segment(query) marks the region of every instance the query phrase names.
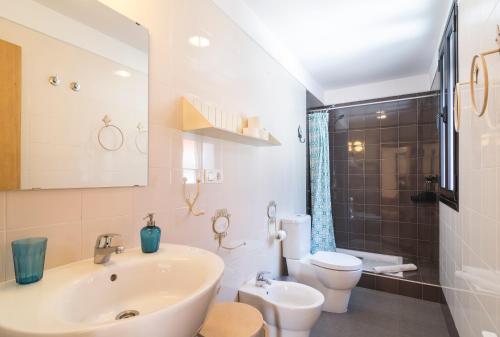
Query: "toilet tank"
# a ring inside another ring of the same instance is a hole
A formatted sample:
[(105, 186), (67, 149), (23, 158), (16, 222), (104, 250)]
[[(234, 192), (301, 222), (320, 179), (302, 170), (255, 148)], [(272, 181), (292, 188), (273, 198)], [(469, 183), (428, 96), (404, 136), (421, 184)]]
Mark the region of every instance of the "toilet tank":
[(304, 214), (300, 214), (281, 219), (281, 227), (287, 234), (286, 239), (282, 241), (283, 253), (283, 257), (293, 259), (300, 259), (310, 254), (311, 242), (311, 216)]

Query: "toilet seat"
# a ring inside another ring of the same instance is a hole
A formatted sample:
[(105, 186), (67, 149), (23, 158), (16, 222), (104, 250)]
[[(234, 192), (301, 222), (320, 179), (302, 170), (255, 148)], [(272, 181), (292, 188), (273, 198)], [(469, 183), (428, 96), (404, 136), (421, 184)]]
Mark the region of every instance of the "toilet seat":
[(331, 252), (326, 252), (322, 251), (316, 253), (310, 257), (310, 261), (313, 265), (327, 269), (341, 271), (356, 271), (362, 269), (362, 261), (358, 258), (351, 255), (341, 253)]

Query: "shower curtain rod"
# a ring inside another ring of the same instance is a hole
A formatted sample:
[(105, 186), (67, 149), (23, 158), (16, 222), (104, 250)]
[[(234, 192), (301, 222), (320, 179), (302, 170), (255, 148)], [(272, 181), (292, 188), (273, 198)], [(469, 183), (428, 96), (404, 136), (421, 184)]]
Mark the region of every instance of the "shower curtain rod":
[(409, 100), (415, 100), (413, 99), (432, 97), (439, 95), (439, 93), (435, 93), (433, 94), (423, 95), (419, 96), (404, 98), (403, 98), (384, 100), (373, 102), (353, 104), (340, 106), (339, 107), (335, 106), (335, 104), (322, 107), (318, 108), (312, 108), (308, 110), (308, 113), (328, 112), (331, 110), (337, 110), (347, 108), (364, 106), (378, 104), (394, 102)]

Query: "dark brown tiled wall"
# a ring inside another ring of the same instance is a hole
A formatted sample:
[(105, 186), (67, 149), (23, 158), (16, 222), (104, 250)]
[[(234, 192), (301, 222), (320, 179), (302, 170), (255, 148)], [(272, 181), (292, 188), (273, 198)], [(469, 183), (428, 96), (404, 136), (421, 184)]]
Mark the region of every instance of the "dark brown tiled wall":
[[(438, 131), (435, 125), (435, 119), (438, 109), (438, 98), (434, 96), (429, 97), (340, 109), (330, 112), (330, 148), (332, 185), (331, 183), (335, 235), (338, 247), (401, 256), (419, 266), (419, 272), (408, 276), (414, 280), (430, 283), (438, 283), (438, 202), (426, 203), (417, 203), (411, 200), (426, 190), (425, 177), (438, 175), (439, 163)], [(432, 192), (438, 187), (433, 183)]]
[(364, 273), (361, 278), (358, 284), (359, 287), (382, 291), (429, 301), (441, 303), (445, 303), (444, 295), (440, 286), (436, 285), (425, 284), (417, 282), (380, 275), (376, 275), (368, 273)]

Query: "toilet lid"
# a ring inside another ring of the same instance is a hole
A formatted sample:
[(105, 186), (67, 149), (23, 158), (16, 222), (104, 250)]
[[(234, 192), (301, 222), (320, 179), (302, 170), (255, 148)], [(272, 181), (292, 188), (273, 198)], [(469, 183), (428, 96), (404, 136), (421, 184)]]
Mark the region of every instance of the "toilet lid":
[(351, 255), (341, 253), (331, 252), (318, 252), (311, 256), (310, 260), (312, 264), (321, 267), (328, 269), (346, 271), (353, 271), (358, 270), (362, 268), (362, 261), (358, 258)]

